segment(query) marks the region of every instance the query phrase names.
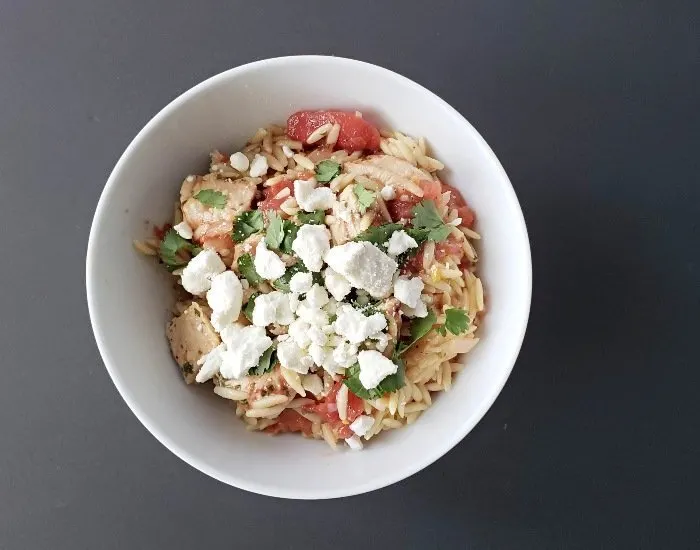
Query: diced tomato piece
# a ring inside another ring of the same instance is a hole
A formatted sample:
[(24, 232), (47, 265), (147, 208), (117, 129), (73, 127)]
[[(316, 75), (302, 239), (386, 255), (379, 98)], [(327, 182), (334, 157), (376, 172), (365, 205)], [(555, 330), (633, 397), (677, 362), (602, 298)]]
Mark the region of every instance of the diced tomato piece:
[(435, 247), (435, 256), (437, 260), (443, 260), (446, 256), (451, 255), (460, 255), (463, 251), (462, 247), (453, 236), (449, 236), (447, 240), (437, 243)]
[(336, 401), (338, 392), (342, 385), (342, 381), (338, 381), (334, 385), (328, 395), (322, 400), (314, 404), (305, 406), (304, 410), (318, 414), (323, 421), (331, 425), (339, 436), (344, 438), (352, 436), (353, 432), (349, 428), (349, 424), (364, 412), (364, 401), (349, 390), (348, 392), (347, 417), (346, 423), (339, 418)]
[(376, 127), (351, 112), (318, 110), (320, 111), (298, 111), (290, 116), (287, 123), (287, 134), (293, 139), (306, 143), (307, 139), (312, 132), (326, 123), (340, 123), (340, 133), (336, 144), (337, 148), (352, 151), (370, 150), (375, 151), (379, 149), (380, 135)]
[(275, 434), (289, 432), (301, 432), (308, 436), (312, 435), (312, 423), (295, 411), (291, 409), (285, 409), (279, 416), (276, 423), (265, 429), (267, 433)]
[(458, 212), (458, 216), (462, 219), (461, 225), (469, 228), (473, 227), (475, 220), (475, 215), (464, 199), (459, 191), (450, 185), (442, 183), (442, 192), (449, 191), (451, 192), (450, 200), (448, 202), (449, 209), (456, 208)]
[[(258, 208), (261, 210), (275, 210), (279, 211), (280, 206), (289, 196), (293, 195), (293, 180), (284, 180), (280, 182), (264, 189), (264, 199), (258, 203)], [(279, 193), (281, 191), (286, 188), (290, 190), (290, 194), (280, 198), (275, 198)]]
[(387, 202), (386, 205), (393, 221), (398, 221), (402, 219), (411, 219), (413, 216), (413, 208), (423, 200), (437, 200), (442, 190), (442, 184), (438, 181), (426, 181), (419, 182), (424, 192), (424, 196), (420, 197), (408, 192), (401, 192), (396, 199)]
[(434, 201), (438, 199), (443, 191), (443, 186), (439, 180), (431, 181), (421, 181), (420, 185), (424, 193), (423, 198), (418, 200), (432, 200)]

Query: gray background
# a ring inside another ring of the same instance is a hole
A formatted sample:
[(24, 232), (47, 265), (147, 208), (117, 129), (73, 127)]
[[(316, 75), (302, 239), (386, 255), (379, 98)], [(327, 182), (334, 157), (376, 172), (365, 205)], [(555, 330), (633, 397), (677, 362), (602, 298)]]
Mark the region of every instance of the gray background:
[[(0, 217), (2, 261), (0, 284), (2, 375), (0, 382), (0, 549), (261, 548), (688, 548), (700, 545), (698, 464), (700, 460), (698, 221), (700, 206), (698, 167), (700, 87), (698, 1), (552, 0), (295, 2), (291, 1), (0, 0)], [(427, 86), (461, 111), (492, 145), (510, 175), (524, 209), (533, 249), (534, 295), (530, 325), (521, 356), (503, 393), (476, 429), (448, 455), (413, 478), (373, 494), (329, 502), (293, 502), (262, 497), (225, 486), (186, 466), (153, 439), (124, 405), (102, 366), (90, 329), (84, 290), (84, 257), (93, 210), (111, 168), (132, 137), (167, 102), (202, 79), (236, 65), (264, 57), (317, 52), (353, 57), (387, 66)]]

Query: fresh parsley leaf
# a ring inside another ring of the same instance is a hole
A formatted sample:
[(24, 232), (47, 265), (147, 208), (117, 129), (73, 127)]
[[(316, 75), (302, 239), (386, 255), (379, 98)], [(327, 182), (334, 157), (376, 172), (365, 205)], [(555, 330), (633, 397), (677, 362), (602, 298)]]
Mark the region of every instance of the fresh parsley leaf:
[(455, 335), (461, 334), (468, 329), (470, 322), (468, 315), (462, 308), (450, 308), (445, 311), (446, 318), (443, 326), (438, 327), (437, 331), (444, 337), (448, 331)]
[(193, 197), (198, 200), (203, 204), (218, 209), (222, 209), (226, 206), (227, 198), (224, 193), (211, 189), (203, 189)]
[(377, 399), (388, 393), (396, 391), (404, 386), (405, 369), (402, 360), (398, 364), (398, 369), (396, 373), (385, 378), (374, 388), (370, 389), (366, 389), (359, 380), (359, 376), (360, 368), (358, 363), (346, 369), (346, 378), (342, 381), (355, 395), (363, 399)]
[(251, 235), (258, 233), (264, 229), (264, 222), (262, 212), (257, 210), (251, 210), (242, 213), (235, 218), (232, 237), (235, 242), (241, 242)]
[(414, 228), (423, 229), (428, 229), (427, 240), (438, 241), (445, 240), (450, 233), (451, 227), (445, 224), (442, 220), (434, 202), (431, 200), (424, 200), (413, 208), (413, 212), (414, 216), (412, 222)]
[(188, 263), (184, 262), (177, 257), (177, 253), (184, 249), (194, 254), (200, 253), (201, 249), (193, 244), (192, 242), (183, 238), (173, 229), (169, 229), (160, 243), (159, 252), (160, 259), (167, 267), (171, 271), (184, 266)]
[(353, 192), (358, 200), (360, 213), (364, 214), (369, 207), (375, 202), (376, 197), (376, 193), (366, 189), (364, 187), (361, 183), (356, 183), (353, 188)]
[(287, 254), (291, 254), (293, 252), (292, 247), (293, 242), (296, 238), (299, 228), (300, 227), (289, 220), (284, 220), (283, 224), (284, 238), (280, 246), (280, 251)]
[(403, 225), (395, 223), (390, 223), (369, 228), (354, 239), (356, 241), (365, 241), (373, 243), (383, 249), (385, 248), (385, 244), (394, 232), (404, 228)]
[(302, 225), (307, 224), (315, 224), (319, 225), (324, 224), (325, 218), (325, 210), (316, 210), (310, 213), (300, 211), (297, 215), (297, 219)]
[(252, 285), (257, 285), (263, 282), (262, 278), (255, 270), (253, 257), (249, 254), (243, 254), (238, 258), (237, 263), (239, 271), (248, 281)]
[(323, 160), (315, 168), (316, 177), (316, 181), (325, 183), (329, 182), (336, 176), (341, 172), (341, 168), (340, 164), (330, 160)]
[[(299, 261), (287, 268), (283, 276), (275, 280), (272, 284), (277, 289), (286, 292), (290, 292), (289, 283), (294, 274), (301, 272), (303, 273), (308, 271), (302, 261)], [(314, 272), (312, 275), (313, 279), (313, 283), (317, 283), (323, 286), (323, 279), (320, 272)]]
[(265, 241), (269, 249), (279, 249), (284, 239), (284, 221), (276, 212), (271, 210), (268, 215), (269, 222), (266, 233)]
[(248, 373), (251, 375), (261, 375), (269, 371), (276, 361), (276, 349), (273, 345), (264, 352), (260, 358), (257, 366), (249, 369)]
[(410, 336), (410, 340), (401, 341), (398, 343), (395, 351), (396, 355), (401, 355), (417, 342), (419, 340), (428, 334), (437, 320), (436, 314), (431, 309), (425, 318), (414, 318), (411, 324)]
[(262, 293), (256, 292), (250, 296), (248, 301), (243, 309), (243, 313), (250, 322), (252, 322), (252, 317), (256, 298)]

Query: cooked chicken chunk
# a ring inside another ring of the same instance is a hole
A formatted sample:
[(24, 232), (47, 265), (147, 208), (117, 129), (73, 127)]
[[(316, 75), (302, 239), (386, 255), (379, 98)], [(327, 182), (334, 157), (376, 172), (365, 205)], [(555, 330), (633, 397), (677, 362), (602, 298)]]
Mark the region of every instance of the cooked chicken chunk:
[(354, 175), (362, 175), (380, 182), (387, 186), (392, 186), (400, 190), (411, 192), (419, 197), (423, 197), (423, 192), (418, 183), (422, 181), (433, 181), (433, 177), (426, 171), (416, 167), (404, 160), (390, 155), (374, 155), (360, 161), (350, 162), (344, 165), (345, 170)]
[(368, 228), (378, 215), (376, 202), (371, 207), (367, 209), (365, 213), (361, 213), (360, 205), (353, 189), (355, 185), (349, 185), (342, 191), (338, 197), (338, 201), (333, 206), (332, 214), (335, 219), (329, 226), (334, 245), (341, 245), (351, 240)]
[(402, 320), (400, 308), (401, 304), (398, 299), (391, 297), (384, 304), (384, 310), (387, 321), (387, 332), (390, 337), (389, 345), (387, 347), (384, 351), (384, 355), (387, 357), (391, 357), (397, 341), (398, 341), (401, 328)]
[(173, 318), (167, 327), (166, 334), (170, 344), (173, 356), (180, 367), (186, 382), (189, 384), (193, 382), (200, 367), (196, 364), (202, 356), (206, 354), (219, 344), (220, 340), (206, 315), (199, 304), (193, 302), (181, 315)]

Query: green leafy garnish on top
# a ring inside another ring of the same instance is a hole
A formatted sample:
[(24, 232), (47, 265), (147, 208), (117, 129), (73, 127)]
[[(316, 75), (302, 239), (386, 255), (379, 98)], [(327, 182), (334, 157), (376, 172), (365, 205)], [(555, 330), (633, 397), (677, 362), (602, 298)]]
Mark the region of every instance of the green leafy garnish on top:
[(384, 225), (374, 226), (369, 228), (353, 239), (356, 241), (366, 241), (376, 245), (385, 250), (385, 244), (394, 232), (405, 228), (402, 224), (394, 223), (382, 224)]
[(242, 213), (235, 218), (232, 233), (232, 237), (235, 242), (241, 242), (251, 235), (261, 232), (264, 227), (264, 222), (262, 212), (257, 210), (251, 210)]
[(284, 239), (284, 220), (274, 211), (269, 211), (268, 218), (269, 222), (265, 237), (265, 241), (269, 249), (279, 249)]
[(374, 388), (368, 389), (363, 386), (359, 379), (360, 367), (357, 363), (346, 369), (346, 377), (343, 382), (353, 394), (363, 399), (377, 399), (388, 393), (394, 392), (404, 386), (405, 369), (402, 361), (397, 361), (398, 369), (396, 373), (385, 378)]
[(253, 310), (254, 310), (255, 302), (256, 298), (262, 293), (256, 292), (249, 297), (248, 301), (243, 309), (243, 313), (250, 322), (252, 322)]
[[(277, 289), (286, 292), (290, 292), (290, 288), (289, 284), (293, 275), (300, 272), (304, 273), (308, 271), (302, 261), (298, 261), (298, 262), (288, 267), (283, 276), (273, 281), (273, 286)], [(323, 280), (320, 273), (313, 273), (313, 282), (316, 283), (323, 284)]]
[(262, 278), (255, 269), (253, 256), (249, 254), (243, 254), (238, 258), (237, 263), (240, 274), (246, 278), (251, 285), (257, 285), (263, 282)]
[(325, 220), (325, 211), (321, 210), (316, 210), (310, 213), (300, 211), (297, 215), (297, 219), (302, 225), (307, 224), (315, 224), (319, 225), (324, 224)]
[(412, 222), (414, 228), (427, 230), (427, 239), (433, 241), (440, 241), (445, 240), (451, 231), (451, 227), (444, 223), (436, 207), (435, 203), (431, 200), (424, 200), (413, 208), (413, 212), (414, 216)]
[(364, 214), (367, 210), (375, 202), (376, 198), (376, 193), (372, 191), (368, 190), (360, 183), (356, 183), (353, 188), (353, 191), (358, 201), (360, 213)]
[(224, 193), (211, 189), (203, 189), (193, 197), (203, 204), (218, 209), (222, 209), (226, 206), (227, 198)]
[(407, 340), (403, 340), (399, 341), (395, 349), (395, 355), (401, 355), (417, 342), (419, 340), (428, 334), (438, 319), (433, 311), (431, 309), (426, 317), (413, 319), (411, 323), (410, 334), (410, 338)]
[(261, 375), (269, 371), (276, 362), (276, 349), (273, 345), (264, 352), (260, 358), (257, 366), (249, 369), (248, 374), (253, 375)]
[(316, 181), (325, 183), (329, 182), (341, 172), (341, 167), (339, 163), (329, 160), (323, 160), (315, 167)]
[(194, 255), (200, 252), (201, 249), (188, 240), (183, 238), (173, 229), (169, 229), (164, 236), (160, 244), (159, 251), (159, 255), (161, 260), (167, 267), (171, 271), (185, 266), (188, 263), (177, 257), (179, 251), (188, 251)]
[(438, 333), (444, 336), (449, 332), (455, 335), (463, 334), (468, 329), (470, 322), (468, 315), (462, 308), (450, 308), (445, 311), (446, 320), (444, 324), (436, 329)]

